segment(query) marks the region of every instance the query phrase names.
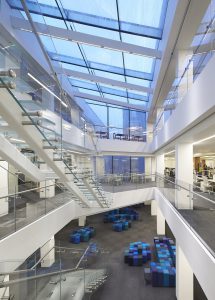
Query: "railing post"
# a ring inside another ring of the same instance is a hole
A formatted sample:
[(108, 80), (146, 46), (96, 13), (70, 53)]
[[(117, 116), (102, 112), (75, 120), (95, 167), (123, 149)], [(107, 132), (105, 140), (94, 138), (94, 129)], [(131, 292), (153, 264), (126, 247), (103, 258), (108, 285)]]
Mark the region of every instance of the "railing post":
[(16, 196), (17, 186), (15, 186), (14, 201), (14, 231), (16, 231)]
[(47, 205), (46, 200), (47, 198), (46, 191), (47, 193), (46, 188), (46, 184), (47, 184), (45, 179), (45, 215), (47, 212)]

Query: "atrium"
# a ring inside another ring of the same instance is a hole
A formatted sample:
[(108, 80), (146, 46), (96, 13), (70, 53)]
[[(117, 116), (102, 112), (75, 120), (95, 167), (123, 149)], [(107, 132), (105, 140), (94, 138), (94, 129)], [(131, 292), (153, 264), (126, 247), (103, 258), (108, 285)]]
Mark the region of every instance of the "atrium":
[(17, 300), (107, 300), (111, 299), (140, 300), (215, 300), (215, 219), (215, 59), (214, 55), (215, 39), (215, 0), (12, 0), (0, 0), (0, 258), (0, 299)]

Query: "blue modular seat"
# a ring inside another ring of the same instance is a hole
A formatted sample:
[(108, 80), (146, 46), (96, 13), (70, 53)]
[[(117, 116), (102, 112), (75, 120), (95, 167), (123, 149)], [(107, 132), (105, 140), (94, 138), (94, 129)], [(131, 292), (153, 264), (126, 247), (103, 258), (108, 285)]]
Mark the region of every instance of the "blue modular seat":
[(70, 235), (70, 242), (76, 244), (80, 244), (81, 240), (81, 235), (78, 233), (74, 233)]
[(175, 287), (175, 276), (176, 278), (175, 271), (175, 259), (176, 249), (173, 240), (170, 239), (165, 237), (159, 238), (160, 237), (156, 237), (154, 238), (155, 250), (158, 262), (150, 262), (151, 278), (152, 286), (157, 287)]
[(131, 221), (134, 221), (139, 219), (139, 214), (134, 209), (128, 208), (124, 208), (119, 210), (115, 210), (104, 214), (104, 218), (103, 219), (104, 223), (114, 222), (118, 220), (123, 219)]
[(123, 229), (122, 224), (121, 222), (117, 222), (113, 224), (112, 227), (114, 231), (118, 232), (122, 232)]
[[(96, 232), (94, 227), (84, 227), (77, 230), (74, 230), (70, 235), (70, 241), (74, 243), (87, 242), (94, 236)], [(79, 240), (80, 238), (80, 242)]]
[(131, 266), (141, 266), (149, 260), (151, 259), (151, 254), (150, 245), (147, 243), (143, 243), (145, 242), (137, 241), (139, 242), (130, 243), (129, 247), (128, 249), (124, 251), (124, 262)]

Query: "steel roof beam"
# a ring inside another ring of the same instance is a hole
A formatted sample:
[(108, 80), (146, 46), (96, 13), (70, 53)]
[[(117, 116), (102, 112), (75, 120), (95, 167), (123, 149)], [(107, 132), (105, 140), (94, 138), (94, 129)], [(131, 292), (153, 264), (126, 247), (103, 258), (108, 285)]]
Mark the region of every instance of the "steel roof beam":
[[(106, 38), (100, 37), (79, 32), (65, 29), (36, 22), (34, 22), (37, 32), (42, 35), (46, 35), (54, 37), (59, 39), (63, 39), (68, 41), (80, 43), (98, 47), (131, 54), (136, 55), (149, 57), (154, 58), (161, 59), (161, 51), (128, 43)], [(17, 29), (28, 31), (32, 31), (32, 28), (27, 20), (12, 16), (11, 19), (12, 26)]]
[(58, 74), (64, 74), (70, 77), (73, 77), (89, 81), (96, 83), (100, 83), (108, 85), (115, 87), (118, 87), (126, 89), (131, 90), (137, 91), (145, 93), (152, 93), (153, 91), (153, 89), (151, 88), (133, 84), (128, 83), (103, 77), (94, 75), (71, 70), (67, 69), (63, 69), (59, 67), (56, 67), (55, 70)]
[(99, 97), (101, 96), (92, 95), (85, 93), (76, 92), (75, 91), (74, 96), (76, 99), (91, 100), (104, 103), (127, 108), (127, 109), (131, 109), (140, 111), (144, 111), (145, 112), (149, 110), (147, 109), (149, 108), (143, 107), (140, 105), (136, 105), (127, 103), (123, 103), (123, 102), (107, 98)]

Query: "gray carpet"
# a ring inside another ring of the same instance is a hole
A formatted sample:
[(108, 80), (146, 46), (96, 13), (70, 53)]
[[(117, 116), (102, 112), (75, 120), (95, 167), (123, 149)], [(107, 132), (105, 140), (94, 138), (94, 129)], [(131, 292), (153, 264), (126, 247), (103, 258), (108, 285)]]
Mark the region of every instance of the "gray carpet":
[[(93, 265), (97, 267), (106, 266), (110, 275), (106, 283), (87, 299), (96, 300), (117, 300), (121, 299), (126, 300), (154, 300), (158, 299), (163, 300), (170, 300), (175, 299), (175, 288), (154, 288), (150, 285), (146, 285), (144, 280), (143, 267), (131, 267), (125, 264), (123, 260), (123, 251), (128, 246), (129, 242), (141, 240), (153, 244), (153, 237), (156, 236), (156, 218), (150, 216), (150, 206), (144, 206), (138, 209), (141, 217), (140, 221), (134, 222), (132, 224), (132, 228), (127, 231), (121, 233), (113, 232), (111, 228), (111, 224), (103, 224), (103, 215), (99, 215), (88, 217), (87, 220), (88, 224), (95, 227), (97, 232), (94, 241), (105, 250), (109, 251), (109, 254), (105, 254)], [(74, 229), (77, 228), (77, 221), (73, 221), (60, 231), (56, 236), (56, 244), (63, 246), (71, 246), (68, 240), (69, 233)], [(82, 243), (76, 246), (80, 249), (80, 245), (86, 247), (88, 243)]]

